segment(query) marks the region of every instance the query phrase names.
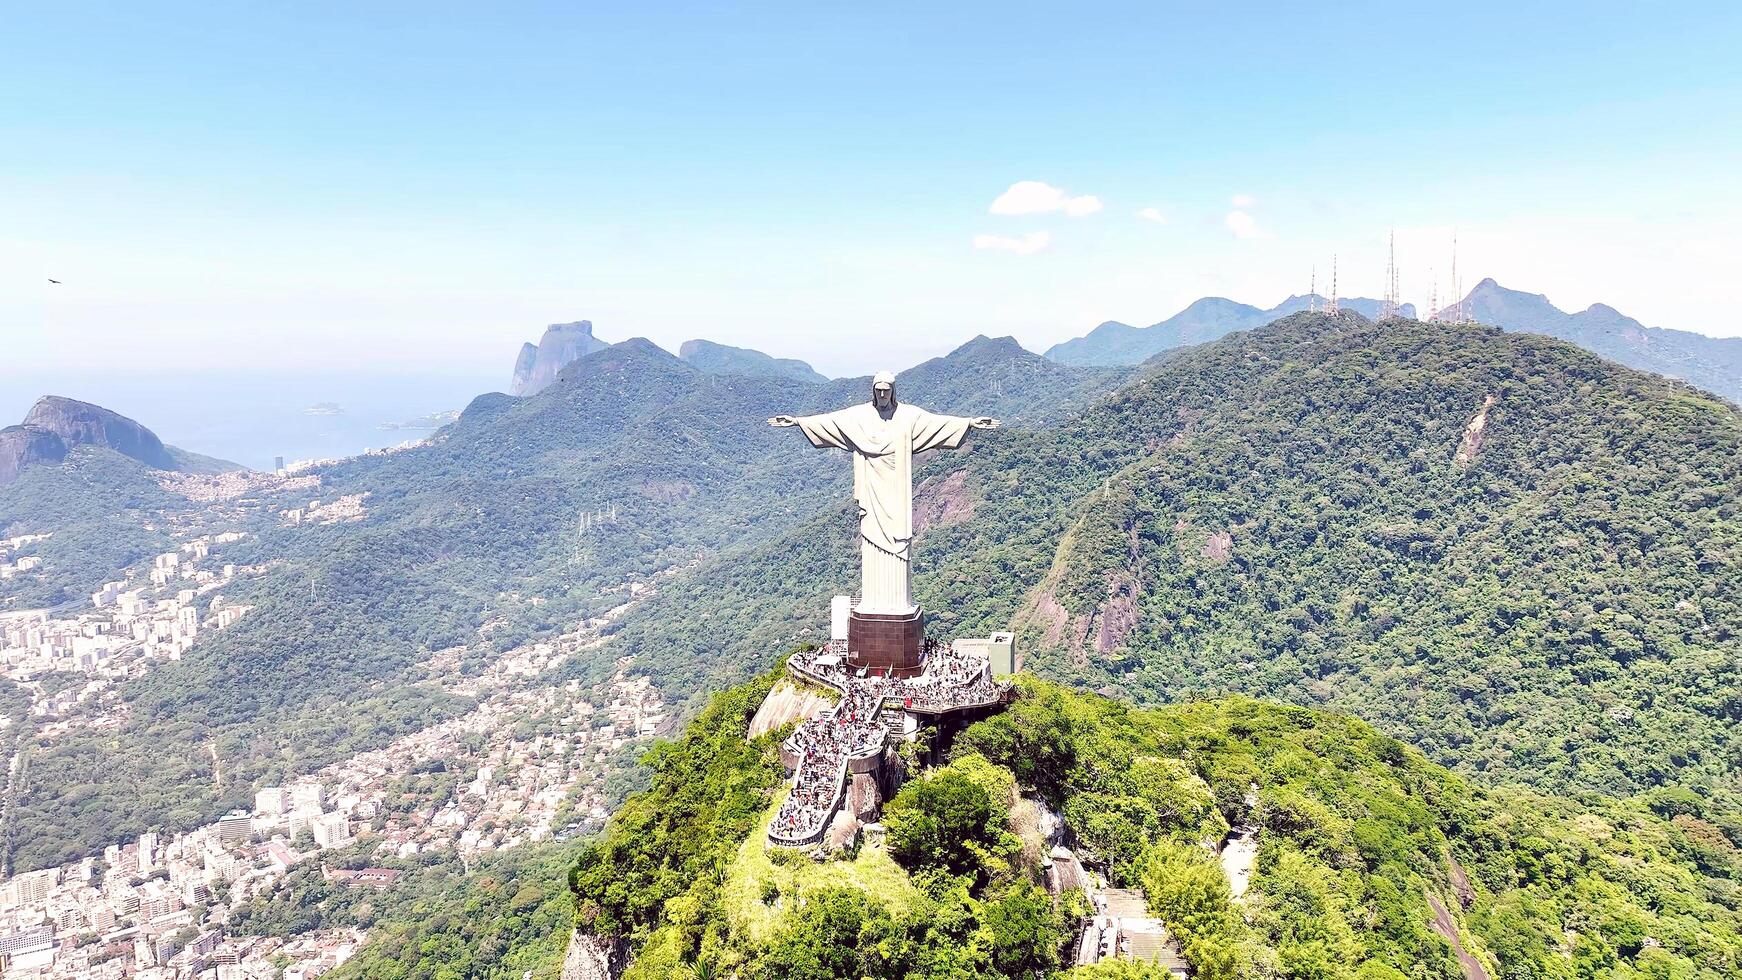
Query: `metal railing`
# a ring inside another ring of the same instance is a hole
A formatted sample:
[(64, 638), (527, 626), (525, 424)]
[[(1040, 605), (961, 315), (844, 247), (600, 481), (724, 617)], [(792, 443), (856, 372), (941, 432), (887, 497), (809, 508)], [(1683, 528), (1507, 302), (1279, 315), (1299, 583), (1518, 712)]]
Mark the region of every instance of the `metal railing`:
[[(820, 842), (845, 801), (853, 763), (874, 757), (885, 750), (892, 731), (878, 719), (889, 708), (933, 716), (988, 707), (1004, 702), (1010, 685), (993, 682), (984, 698), (931, 705), (913, 703), (915, 693), (933, 695), (931, 690), (915, 692), (913, 680), (897, 678), (855, 677), (847, 666), (831, 670), (817, 670), (812, 654), (800, 653), (788, 659), (787, 669), (800, 678), (836, 690), (842, 697), (821, 723), (840, 725), (839, 713), (849, 704), (858, 680), (878, 682), (885, 688), (868, 692), (874, 696), (866, 722), (870, 738), (863, 744), (850, 740), (834, 772), (834, 793), (811, 821), (786, 832), (771, 825), (767, 835), (770, 845), (803, 848)], [(793, 788), (804, 782), (804, 768), (810, 758), (800, 737), (805, 725), (820, 723), (817, 719), (803, 723), (783, 747), (798, 758)], [(789, 795), (779, 810), (784, 811), (793, 798)], [(777, 810), (775, 821), (782, 816)]]

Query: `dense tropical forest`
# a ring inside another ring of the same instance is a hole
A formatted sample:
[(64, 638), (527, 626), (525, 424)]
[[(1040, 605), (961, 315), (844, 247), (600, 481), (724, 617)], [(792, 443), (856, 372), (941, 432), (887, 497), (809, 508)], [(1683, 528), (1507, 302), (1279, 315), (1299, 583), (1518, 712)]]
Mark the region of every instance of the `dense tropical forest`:
[[(1632, 371), (1551, 339), (1478, 327), (1303, 314), (1172, 355), (1080, 416), (1052, 428), (1002, 432), (960, 453), (933, 455), (920, 474), (916, 591), (941, 632), (970, 635), (1016, 623), (1031, 666), (1046, 675), (1152, 703), (1234, 691), (1353, 713), (1484, 781), (1627, 793), (1673, 783), (1733, 793), (1742, 764), (1742, 416), (1734, 406), (1679, 383)], [(704, 682), (678, 665), (705, 661), (714, 680), (741, 678), (763, 668), (776, 640), (822, 626), (819, 598), (852, 568), (838, 514), (820, 514), (770, 543), (754, 542), (728, 552), (628, 618), (620, 635), (650, 674), (680, 688)]]
[[(572, 930), (573, 904), (566, 882), (579, 846), (575, 844), (544, 842), (488, 856), (468, 869), (450, 855), (431, 854), (388, 863), (402, 874), (391, 889), (346, 886), (327, 879), (322, 866), (311, 865), (292, 870), (283, 888), (239, 906), (229, 925), (238, 934), (287, 937), (321, 929), (357, 927), (372, 929), (372, 940), (357, 956), (326, 976), (378, 980), (429, 980), (462, 977), (496, 980), (521, 980), (529, 970), (539, 980), (555, 980)], [(361, 867), (363, 855), (353, 852), (325, 862), (338, 867)]]
[[(1465, 977), (1457, 949), (1495, 977), (1727, 977), (1742, 968), (1742, 815), (1684, 791), (1660, 790), (1623, 800), (1483, 789), (1356, 719), (1234, 696), (1147, 710), (1029, 678), (1010, 709), (963, 731), (943, 764), (910, 781), (885, 808), (886, 839), (825, 861), (765, 849), (761, 834), (781, 791), (772, 735), (746, 742), (747, 724), (773, 675), (716, 696), (680, 738), (652, 755), (653, 786), (628, 800), (600, 839), (583, 850), (571, 877), (581, 932), (624, 941), (638, 952), (626, 978), (728, 976), (781, 978), (1022, 977), (1055, 972), (1085, 905), (1080, 894), (1049, 895), (1042, 885), (1039, 846), (1017, 812), (1039, 803), (1062, 814), (1082, 850), (1099, 855), (1113, 884), (1141, 888), (1200, 977)], [(1238, 902), (1209, 849), (1233, 823), (1256, 826), (1259, 848), (1250, 890)], [(1149, 976), (1140, 969), (1097, 967), (1064, 976)], [(1448, 936), (1433, 925), (1441, 915), (1454, 924)]]

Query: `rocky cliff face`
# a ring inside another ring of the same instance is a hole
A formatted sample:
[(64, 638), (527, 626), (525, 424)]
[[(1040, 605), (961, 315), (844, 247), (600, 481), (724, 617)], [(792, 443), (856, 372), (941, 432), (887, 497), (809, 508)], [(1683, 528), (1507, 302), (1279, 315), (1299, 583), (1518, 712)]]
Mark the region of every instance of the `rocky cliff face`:
[(520, 396), (533, 394), (549, 385), (566, 366), (576, 360), (611, 345), (593, 336), (591, 321), (549, 325), (538, 345), (524, 344), (517, 357), (509, 393)]
[(96, 405), (50, 394), (38, 400), (23, 421), (23, 427), (49, 431), (60, 437), (68, 446), (93, 445), (111, 449), (156, 469), (175, 469), (175, 461), (161, 440), (150, 430), (136, 421)]
[(524, 393), (521, 389), (530, 383), (531, 376), (536, 366), (539, 349), (537, 345), (528, 342), (523, 344), (517, 357), (513, 371), (511, 383), (511, 393), (519, 395)]
[(87, 445), (109, 449), (157, 470), (211, 472), (238, 467), (232, 464), (178, 451), (165, 445), (151, 430), (131, 419), (100, 406), (51, 394), (38, 400), (20, 425), (0, 430), (0, 485), (10, 484), (30, 465), (60, 463), (72, 448)]
[(584, 933), (577, 930), (572, 934), (560, 973), (560, 980), (618, 980), (633, 960), (624, 942)]
[(67, 451), (66, 443), (50, 431), (22, 426), (11, 426), (0, 430), (0, 487), (12, 483), (27, 466), (38, 464), (57, 464), (63, 460)]

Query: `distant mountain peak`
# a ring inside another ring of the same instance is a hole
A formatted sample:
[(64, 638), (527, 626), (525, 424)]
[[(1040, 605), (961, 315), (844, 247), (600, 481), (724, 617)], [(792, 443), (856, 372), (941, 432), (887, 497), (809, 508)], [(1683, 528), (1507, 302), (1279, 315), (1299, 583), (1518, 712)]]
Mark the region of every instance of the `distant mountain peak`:
[(953, 350), (948, 356), (953, 357), (971, 354), (983, 356), (989, 355), (998, 356), (1035, 356), (1025, 348), (1013, 337), (1008, 335), (995, 338), (980, 334)]
[(668, 359), (675, 358), (672, 354), (646, 337), (635, 336), (612, 346), (620, 348), (619, 353), (625, 354), (629, 353), (642, 354)]
[[(1292, 295), (1276, 306), (1267, 310), (1221, 296), (1200, 297), (1169, 318), (1146, 327), (1133, 327), (1118, 321), (1105, 321), (1086, 335), (1050, 347), (1043, 356), (1058, 363), (1075, 366), (1125, 366), (1138, 364), (1165, 350), (1213, 341), (1231, 332), (1254, 329), (1290, 314), (1325, 306), (1329, 301), (1318, 295)], [(1355, 297), (1339, 299), (1340, 306), (1376, 320), (1384, 305), (1378, 300)], [(1399, 313), (1413, 319), (1415, 307), (1405, 304)]]
[(23, 420), (22, 426), (52, 432), (70, 447), (81, 445), (94, 445), (113, 449), (156, 469), (174, 469), (175, 461), (160, 439), (152, 431), (136, 421), (97, 405), (62, 396), (44, 395), (34, 404)]
[(537, 345), (524, 344), (517, 355), (509, 393), (520, 396), (532, 394), (551, 383), (569, 363), (610, 345), (594, 336), (590, 319), (549, 325)]
[(648, 368), (673, 369), (689, 372), (694, 369), (671, 353), (645, 337), (634, 337), (600, 348), (570, 362), (558, 376), (565, 377), (601, 369), (618, 370), (632, 366)]
[(804, 361), (790, 358), (777, 358), (756, 350), (730, 346), (703, 339), (693, 339), (682, 344), (678, 354), (679, 358), (701, 371), (712, 374), (729, 374), (756, 377), (775, 377), (818, 384), (829, 380)]
[(108, 449), (157, 470), (178, 471), (241, 467), (182, 452), (166, 445), (150, 429), (132, 419), (98, 405), (58, 395), (45, 395), (35, 402), (20, 425), (0, 429), (0, 486), (13, 482), (28, 465), (59, 464), (74, 447), (91, 446)]
[(1742, 401), (1742, 338), (1715, 338), (1692, 332), (1649, 327), (1606, 304), (1595, 302), (1579, 313), (1568, 313), (1555, 306), (1546, 295), (1507, 288), (1491, 277), (1482, 279), (1461, 301), (1452, 303), (1436, 314), (1437, 319), (1450, 319), (1461, 305), (1463, 313), (1477, 321), (1506, 330), (1539, 334), (1566, 340), (1621, 364), (1688, 381), (1735, 401)]
[(1210, 310), (1238, 309), (1247, 310), (1256, 310), (1257, 308), (1225, 297), (1215, 296), (1200, 297), (1187, 306), (1183, 312), (1200, 312)]

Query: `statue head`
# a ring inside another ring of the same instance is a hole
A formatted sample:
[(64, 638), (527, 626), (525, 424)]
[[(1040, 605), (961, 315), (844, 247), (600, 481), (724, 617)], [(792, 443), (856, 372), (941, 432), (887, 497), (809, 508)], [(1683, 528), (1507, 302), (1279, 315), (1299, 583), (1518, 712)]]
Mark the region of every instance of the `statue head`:
[(872, 384), (872, 403), (879, 411), (891, 411), (897, 404), (895, 395), (894, 376), (891, 372), (883, 371), (875, 375)]

